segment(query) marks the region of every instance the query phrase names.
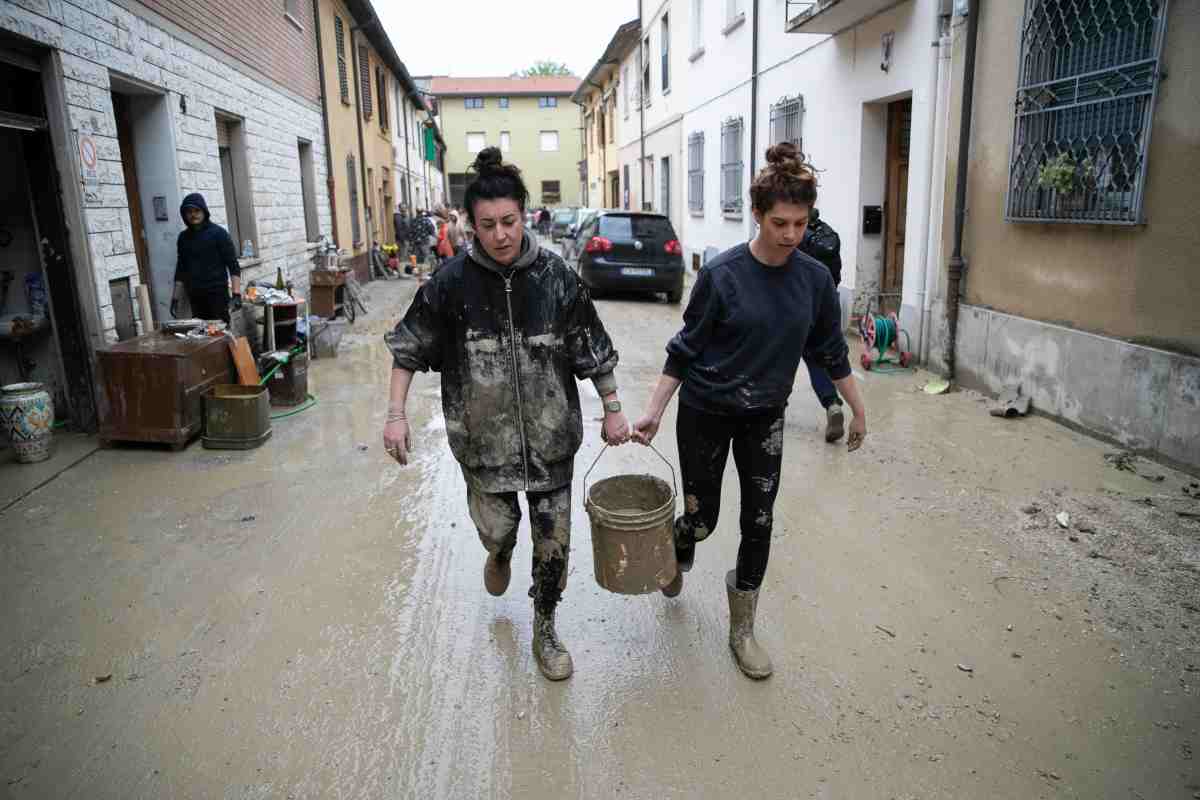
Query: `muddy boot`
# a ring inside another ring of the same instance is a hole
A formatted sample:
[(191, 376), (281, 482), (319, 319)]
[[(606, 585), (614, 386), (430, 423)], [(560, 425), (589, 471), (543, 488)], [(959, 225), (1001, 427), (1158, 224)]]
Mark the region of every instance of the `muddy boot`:
[(573, 673), (573, 662), (569, 653), (557, 637), (554, 624), (554, 612), (545, 613), (535, 608), (534, 631), (532, 650), (542, 673), (549, 680), (560, 681), (571, 677)]
[(693, 533), (689, 530), (681, 530), (680, 522), (682, 518), (675, 520), (673, 532), (675, 551), (678, 567), (680, 573), (690, 571), (694, 563), (696, 541)]
[(739, 667), (749, 678), (762, 679), (769, 677), (773, 670), (769, 656), (756, 641), (754, 634), (754, 623), (759, 590), (745, 591), (737, 589), (736, 580), (736, 570), (730, 570), (726, 576), (727, 595), (730, 613), (730, 634), (729, 643)]
[(509, 585), (511, 577), (511, 554), (501, 555), (489, 553), (484, 568), (484, 582), (486, 590), (493, 596), (502, 596), (506, 591)]
[(825, 435), (825, 442), (830, 443), (838, 441), (844, 436), (844, 417), (842, 405), (839, 403), (834, 403), (826, 409), (827, 415), (827, 425)]

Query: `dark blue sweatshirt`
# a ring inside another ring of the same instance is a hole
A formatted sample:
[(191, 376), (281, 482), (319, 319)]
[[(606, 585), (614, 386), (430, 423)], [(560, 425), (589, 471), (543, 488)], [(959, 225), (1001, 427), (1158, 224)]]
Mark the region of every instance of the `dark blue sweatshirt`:
[(204, 212), (204, 221), (199, 228), (193, 229), (189, 226), (179, 234), (177, 241), (177, 265), (175, 281), (182, 282), (189, 293), (209, 291), (226, 287), (229, 275), (240, 275), (236, 246), (229, 234), (224, 228), (210, 221), (210, 216), (204, 197), (198, 192), (185, 197), (180, 209), (181, 218), (185, 209), (189, 207), (201, 208)]
[(684, 328), (667, 344), (668, 359), (663, 373), (681, 380), (680, 402), (704, 412), (728, 415), (776, 409), (787, 405), (801, 359), (807, 356), (826, 369), (835, 381), (849, 376), (848, 348), (841, 329), (839, 298), (828, 268), (796, 250), (786, 264), (775, 268), (755, 259), (746, 243), (724, 252), (701, 271), (684, 315)]

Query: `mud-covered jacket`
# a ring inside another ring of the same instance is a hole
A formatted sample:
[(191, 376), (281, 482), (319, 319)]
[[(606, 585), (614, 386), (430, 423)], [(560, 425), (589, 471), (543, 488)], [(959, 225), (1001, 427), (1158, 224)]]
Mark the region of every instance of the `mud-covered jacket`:
[(812, 209), (810, 220), (804, 236), (798, 249), (805, 254), (812, 257), (827, 267), (833, 277), (835, 286), (840, 286), (842, 264), (840, 256), (840, 238), (834, 229), (828, 224), (820, 219), (818, 209)]
[(545, 491), (566, 485), (572, 479), (574, 456), (583, 441), (577, 379), (591, 379), (602, 396), (617, 390), (613, 372), (619, 358), (584, 285), (557, 254), (539, 247), (533, 233), (526, 231), (521, 256), (508, 269), (491, 260), (477, 240), (471, 251), (448, 260), (418, 292), (403, 319), (385, 338), (397, 368), (440, 371), (443, 407), (450, 446), (468, 481), (479, 491), (500, 492), (524, 490)]

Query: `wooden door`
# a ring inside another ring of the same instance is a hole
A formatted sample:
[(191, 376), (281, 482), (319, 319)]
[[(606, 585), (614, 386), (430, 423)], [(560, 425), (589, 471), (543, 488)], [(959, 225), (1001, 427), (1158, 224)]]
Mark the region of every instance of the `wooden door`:
[(904, 261), (912, 106), (911, 98), (888, 104), (888, 115), (885, 216), (884, 260), (880, 291), (880, 306), (883, 311), (900, 311)]
[(118, 140), (122, 163), (127, 200), (129, 208), (132, 231), (134, 252), (136, 256), (140, 281), (151, 294), (151, 308), (155, 307), (148, 249), (145, 239), (145, 232), (134, 148), (133, 130), (128, 99), (122, 95), (113, 93), (112, 97), (118, 132)]

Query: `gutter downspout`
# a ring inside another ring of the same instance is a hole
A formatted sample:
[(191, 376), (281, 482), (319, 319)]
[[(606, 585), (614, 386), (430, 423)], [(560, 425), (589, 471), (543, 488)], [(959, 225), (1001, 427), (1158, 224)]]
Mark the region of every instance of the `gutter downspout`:
[(639, 169), (641, 193), (639, 199), (640, 207), (630, 210), (641, 210), (644, 206), (646, 197), (645, 152), (645, 123), (644, 118), (645, 98), (642, 93), (645, 88), (643, 84), (644, 69), (646, 69), (648, 54), (645, 50), (645, 40), (641, 26), (643, 10), (643, 0), (638, 0), (639, 40), (639, 52), (641, 56), (639, 62), (639, 73), (637, 77), (639, 84), (639, 132), (640, 150)]
[(955, 353), (960, 291), (965, 263), (962, 253), (962, 247), (965, 223), (969, 151), (973, 104), (973, 97), (979, 6), (978, 0), (968, 0), (968, 20), (966, 34), (962, 108), (959, 137), (955, 205), (955, 220), (953, 252), (948, 265), (947, 298), (947, 338), (945, 354), (948, 377), (953, 380), (955, 373)]
[[(757, 110), (759, 77), (758, 70), (759, 40), (759, 0), (753, 0), (751, 22), (752, 26), (751, 93), (750, 126), (750, 158), (749, 183), (754, 182), (756, 171), (757, 139)], [(752, 211), (746, 215), (749, 221), (750, 233), (750, 238), (754, 238), (755, 233), (754, 229), (755, 223)]]
[[(363, 199), (364, 219), (367, 228), (365, 243), (369, 252), (370, 242), (372, 237), (371, 222), (366, 213), (369, 199), (366, 176), (366, 162), (364, 136), (362, 123), (361, 72), (358, 57), (358, 48), (357, 37), (352, 35), (363, 28), (357, 25), (351, 27), (352, 60), (354, 73), (353, 78), (353, 83), (355, 87), (356, 117), (360, 159), (360, 174), (362, 189), (359, 196)], [(371, 270), (368, 256), (367, 282), (370, 280)]]
[(930, 46), (934, 51), (933, 61), (929, 73), (928, 95), (929, 99), (928, 132), (928, 167), (927, 208), (923, 225), (922, 248), (920, 261), (921, 269), (920, 289), (918, 293), (919, 318), (918, 331), (918, 360), (925, 349), (925, 336), (927, 316), (930, 308), (928, 298), (931, 283), (929, 277), (931, 261), (930, 254), (932, 246), (931, 232), (934, 228), (934, 199), (936, 187), (937, 117), (941, 99), (939, 89), (942, 72), (940, 26), (940, 9), (936, 4), (933, 8), (933, 39)]
[(940, 279), (945, 193), (946, 144), (948, 135), (952, 40), (948, 31), (941, 35), (938, 43), (937, 94), (937, 112), (934, 119), (931, 175), (930, 220), (927, 233), (925, 271), (921, 315), (921, 322), (918, 360), (927, 366), (933, 350), (932, 339), (934, 327), (933, 317), (934, 299)]
[(332, 233), (332, 240), (335, 246), (339, 246), (338, 239), (337, 213), (335, 199), (335, 184), (333, 166), (332, 144), (329, 123), (329, 113), (320, 13), (319, 0), (313, 0), (314, 27), (317, 45), (317, 50), (322, 109), (323, 132), (325, 139), (325, 156), (327, 172), (326, 182), (331, 219)]

